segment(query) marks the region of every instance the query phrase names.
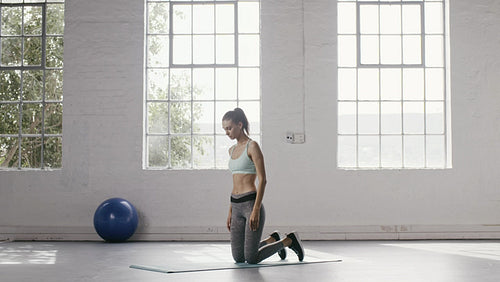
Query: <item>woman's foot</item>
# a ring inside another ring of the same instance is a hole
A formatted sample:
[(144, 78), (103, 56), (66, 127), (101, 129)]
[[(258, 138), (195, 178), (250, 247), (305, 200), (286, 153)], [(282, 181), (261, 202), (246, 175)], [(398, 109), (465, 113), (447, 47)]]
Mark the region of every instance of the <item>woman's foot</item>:
[(302, 261), (304, 257), (304, 250), (301, 243), (300, 239), (297, 232), (293, 232), (291, 233), (286, 235), (287, 238), (291, 239), (291, 243), (288, 247), (292, 249), (297, 255), (299, 259), (299, 261)]
[[(279, 249), (278, 254), (283, 261), (287, 256), (286, 249), (284, 248), (280, 250)], [(269, 236), (271, 237), (276, 241), (274, 242), (280, 241), (280, 236), (278, 232), (276, 231)]]

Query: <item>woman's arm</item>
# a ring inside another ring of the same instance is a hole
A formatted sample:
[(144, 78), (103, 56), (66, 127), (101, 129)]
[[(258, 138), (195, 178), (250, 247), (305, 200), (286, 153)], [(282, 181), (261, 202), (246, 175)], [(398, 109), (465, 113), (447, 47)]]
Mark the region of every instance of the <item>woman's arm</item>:
[(230, 205), (229, 208), (229, 210), (226, 225), (227, 223), (227, 228), (230, 232), (231, 225), (232, 211), (232, 205)]
[(258, 180), (257, 194), (255, 202), (252, 213), (250, 219), (250, 227), (254, 232), (259, 228), (260, 212), (261, 206), (267, 182), (264, 162), (264, 158), (261, 150), (259, 146), (256, 142), (250, 142), (248, 152), (249, 156), (255, 164)]

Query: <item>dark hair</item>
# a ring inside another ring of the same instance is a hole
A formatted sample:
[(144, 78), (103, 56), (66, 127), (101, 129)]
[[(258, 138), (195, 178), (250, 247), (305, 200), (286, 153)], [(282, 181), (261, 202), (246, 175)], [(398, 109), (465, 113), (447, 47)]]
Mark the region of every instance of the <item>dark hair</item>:
[(226, 112), (222, 119), (223, 120), (230, 120), (237, 125), (240, 121), (243, 124), (242, 129), (247, 133), (245, 134), (249, 135), (249, 124), (247, 118), (245, 114), (241, 108), (235, 108), (234, 110)]

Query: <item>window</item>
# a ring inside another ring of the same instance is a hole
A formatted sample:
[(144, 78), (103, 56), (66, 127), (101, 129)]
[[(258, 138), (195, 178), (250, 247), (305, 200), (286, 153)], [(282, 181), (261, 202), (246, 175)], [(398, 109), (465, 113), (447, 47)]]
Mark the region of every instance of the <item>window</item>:
[(63, 95), (62, 91), (63, 75), (63, 42), (64, 20), (64, 0), (0, 0), (0, 133), (0, 167), (5, 168), (32, 169), (41, 169), (60, 168), (62, 160), (62, 121)]
[(438, 0), (388, 0), (384, 1), (362, 0), (338, 0), (338, 167), (354, 169), (429, 168), (451, 168), (451, 156), (448, 58), (446, 1)]
[(227, 152), (230, 142), (222, 129), (221, 120), (224, 113), (237, 107), (243, 108), (249, 119), (252, 139), (260, 140), (260, 1), (159, 1), (147, 0), (146, 5), (146, 33), (144, 127), (144, 168), (149, 169), (214, 169), (227, 167)]

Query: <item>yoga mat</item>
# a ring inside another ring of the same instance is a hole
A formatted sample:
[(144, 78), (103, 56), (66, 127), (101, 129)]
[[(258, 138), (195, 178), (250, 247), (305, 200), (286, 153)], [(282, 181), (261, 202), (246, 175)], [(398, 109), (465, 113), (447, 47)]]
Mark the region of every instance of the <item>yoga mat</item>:
[[(267, 267), (274, 267), (298, 265), (319, 264), (341, 262), (342, 260), (338, 258), (332, 258), (328, 256), (330, 258), (323, 258), (307, 256), (307, 250), (305, 259), (301, 262), (293, 258), (285, 260), (274, 260), (270, 258), (258, 264), (252, 264), (228, 262), (223, 262), (221, 261), (212, 263), (202, 262), (178, 262), (174, 264), (158, 266), (154, 265), (142, 265), (138, 264), (130, 265), (130, 268), (136, 269), (170, 274), (175, 273), (201, 272), (206, 271), (213, 271), (235, 269), (243, 269)], [(294, 255), (293, 252), (289, 252), (289, 255)]]

